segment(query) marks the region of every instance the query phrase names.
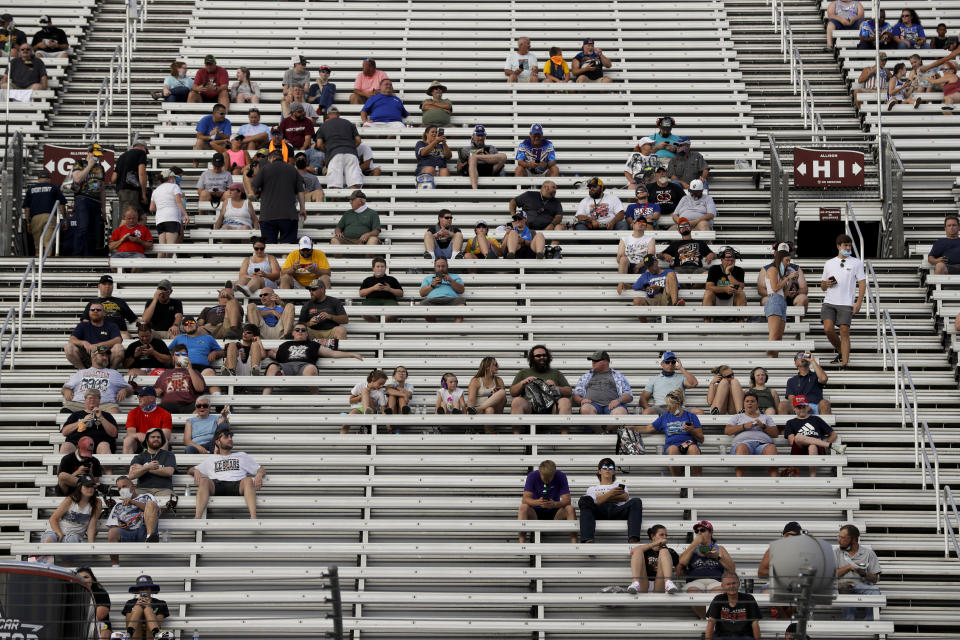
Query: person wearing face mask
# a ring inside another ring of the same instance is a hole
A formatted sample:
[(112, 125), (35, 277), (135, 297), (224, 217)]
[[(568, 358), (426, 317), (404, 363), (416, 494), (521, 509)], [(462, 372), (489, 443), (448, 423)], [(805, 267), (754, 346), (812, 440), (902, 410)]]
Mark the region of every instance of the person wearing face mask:
[[(154, 495), (138, 492), (130, 478), (124, 475), (117, 479), (116, 486), (119, 491), (119, 497), (111, 510), (106, 522), (109, 542), (159, 542), (157, 531), (160, 507)], [(119, 556), (111, 555), (113, 566), (119, 566)]]
[[(843, 371), (848, 366), (851, 348), (850, 335), (850, 328), (852, 317), (859, 313), (866, 290), (866, 281), (863, 262), (852, 255), (853, 241), (851, 237), (842, 233), (836, 240), (838, 256), (826, 261), (821, 278), (821, 289), (826, 292), (821, 309), (821, 318), (826, 336), (837, 353), (831, 364), (838, 364)], [(839, 326), (839, 337), (836, 331)]]
[(672, 217), (679, 227), (679, 219), (686, 218), (695, 230), (713, 230), (714, 221), (717, 216), (716, 204), (711, 196), (704, 193), (705, 184), (701, 179), (694, 179), (689, 184), (688, 192), (677, 205)]
[(138, 405), (127, 414), (126, 426), (126, 434), (123, 444), (123, 454), (133, 454), (141, 450), (147, 433), (155, 429), (161, 429), (168, 444), (172, 433), (172, 415), (156, 403), (157, 393), (153, 386), (144, 386), (137, 389)]
[(692, 182), (698, 179), (706, 186), (710, 168), (703, 155), (690, 149), (691, 143), (689, 137), (681, 137), (677, 145), (677, 155), (670, 160), (667, 169), (670, 180), (679, 183), (684, 189), (689, 189)]
[(670, 181), (666, 167), (659, 167), (654, 170), (653, 179), (646, 183), (649, 201), (658, 205), (662, 214), (656, 219), (656, 223), (659, 228), (664, 229), (671, 227), (674, 223), (672, 216), (678, 204), (686, 195), (683, 189), (680, 185)]
[(126, 634), (122, 637), (133, 640), (138, 640), (148, 638), (156, 638), (156, 640), (166, 640), (173, 637), (171, 632), (160, 632), (160, 626), (163, 621), (170, 616), (169, 609), (166, 602), (153, 596), (160, 591), (160, 587), (153, 582), (151, 577), (147, 575), (142, 575), (137, 578), (135, 585), (127, 590), (137, 595), (125, 603), (122, 612), (125, 622)]
[(298, 152), (295, 156), (295, 166), (299, 175), (303, 178), (305, 198), (307, 202), (323, 202), (325, 196), (319, 178), (309, 170), (309, 162), (305, 152)]
[(162, 89), (150, 92), (154, 100), (162, 100), (168, 102), (186, 102), (193, 85), (193, 78), (187, 75), (187, 63), (177, 60), (170, 64), (170, 73), (165, 77)]
[[(178, 166), (164, 169), (161, 173), (162, 182), (153, 192), (149, 207), (150, 212), (155, 214), (159, 244), (171, 244), (176, 243), (182, 234), (183, 226), (190, 222), (186, 207), (182, 190), (180, 186), (183, 172)], [(156, 256), (162, 258), (170, 257), (171, 253), (161, 252)]]

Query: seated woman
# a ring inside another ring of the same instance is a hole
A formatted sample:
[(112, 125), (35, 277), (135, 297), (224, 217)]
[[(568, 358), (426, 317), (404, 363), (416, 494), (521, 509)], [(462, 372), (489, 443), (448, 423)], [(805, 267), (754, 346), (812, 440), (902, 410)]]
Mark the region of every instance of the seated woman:
[(433, 81), (427, 89), (426, 94), (431, 97), (421, 103), (422, 119), (422, 125), (448, 126), (450, 122), (452, 111), (452, 104), (448, 101), (443, 99), (442, 95), (448, 89), (438, 81)]
[[(96, 482), (92, 476), (82, 474), (78, 479), (78, 485), (61, 503), (49, 519), (50, 528), (43, 533), (41, 539), (41, 543), (52, 543), (63, 542), (68, 543), (87, 542), (92, 543), (96, 541), (97, 525), (102, 509), (102, 504), (96, 494)], [(53, 556), (42, 556), (37, 559), (45, 564), (52, 564), (54, 560)]]
[[(499, 368), (496, 358), (487, 356), (482, 359), (478, 369), (468, 386), (467, 412), (471, 414), (502, 414), (506, 402), (506, 389), (502, 378), (496, 375)], [(484, 430), (488, 433), (495, 433), (494, 426), (487, 425)]]
[(758, 409), (765, 414), (772, 415), (776, 415), (779, 404), (780, 403), (778, 394), (775, 389), (767, 387), (768, 377), (768, 373), (764, 367), (755, 367), (750, 374), (750, 387), (747, 391), (752, 391), (758, 400)]
[(260, 102), (261, 90), (258, 83), (251, 81), (248, 67), (239, 67), (236, 74), (236, 81), (229, 88), (229, 92), (232, 103), (244, 103), (257, 104)]
[(243, 148), (245, 137), (241, 134), (232, 134), (230, 142), (230, 149), (226, 151), (227, 160), (226, 164), (230, 172), (234, 175), (242, 175), (251, 162), (249, 151)]
[[(734, 436), (730, 449), (730, 455), (777, 455), (777, 449), (773, 441), (778, 435), (779, 431), (770, 415), (760, 413), (757, 393), (748, 390), (743, 396), (743, 412), (732, 416), (724, 431), (725, 435)], [(768, 469), (769, 475), (776, 478), (779, 474), (778, 467), (774, 466)], [(735, 472), (737, 477), (743, 477), (746, 467), (736, 467)]]
[[(650, 433), (659, 432), (666, 436), (663, 454), (672, 456), (683, 455), (700, 455), (701, 451), (699, 446), (704, 440), (702, 429), (698, 416), (684, 408), (684, 394), (682, 388), (671, 390), (666, 396), (665, 401), (667, 410), (656, 419), (652, 424), (633, 427), (639, 433)], [(676, 476), (684, 476), (684, 467), (680, 467), (670, 467), (671, 475)], [(691, 474), (695, 476), (702, 476), (702, 467), (691, 467)]]
[(217, 430), (223, 425), (229, 429), (229, 411), (225, 406), (219, 415), (211, 413), (211, 397), (204, 395), (197, 398), (193, 415), (185, 421), (184, 434), (185, 454), (206, 454), (214, 452), (214, 436)]
[(259, 229), (259, 221), (251, 201), (247, 199), (243, 186), (238, 183), (232, 183), (227, 188), (222, 200), (219, 212), (214, 224), (214, 229), (229, 229), (240, 230)]
[(720, 365), (711, 370), (714, 376), (709, 384), (707, 401), (710, 406), (710, 413), (714, 415), (723, 414), (735, 414), (740, 412), (743, 407), (742, 402), (743, 389), (730, 366)]
[[(713, 538), (714, 528), (710, 521), (702, 520), (693, 525), (694, 537), (690, 545), (681, 553), (678, 566), (678, 575), (686, 576), (687, 582), (684, 588), (684, 593), (715, 593), (721, 590), (720, 578), (726, 570), (732, 572), (736, 570), (735, 563), (724, 547)], [(694, 613), (701, 619), (706, 618), (706, 606), (693, 606)]]
[(918, 83), (917, 79), (911, 80), (908, 76), (906, 65), (902, 62), (895, 65), (887, 86), (887, 110), (891, 110), (895, 105), (904, 103), (913, 104), (916, 109), (919, 103), (912, 95)]
[(425, 128), (421, 141), (417, 142), (415, 146), (415, 157), (417, 162), (415, 176), (425, 174), (444, 176), (450, 176), (450, 172), (447, 166), (447, 161), (452, 155), (452, 151), (447, 145), (445, 136), (441, 135), (437, 126), (431, 125)]
[(174, 61), (170, 66), (170, 73), (164, 79), (162, 90), (151, 92), (152, 97), (157, 100), (162, 100), (168, 102), (187, 102), (187, 98), (193, 85), (193, 79), (187, 75), (187, 66), (185, 62), (181, 61)]
[(679, 556), (676, 551), (667, 546), (667, 530), (665, 526), (656, 523), (646, 531), (651, 542), (631, 548), (631, 568), (633, 581), (626, 591), (634, 594), (652, 591), (656, 593), (676, 593), (679, 589), (671, 579), (679, 562)]
[(266, 248), (264, 239), (258, 236), (253, 238), (252, 243), (254, 254), (244, 259), (240, 267), (239, 273), (234, 288), (249, 298), (251, 294), (265, 287), (278, 288), (281, 275), (281, 266), (274, 256), (266, 254)]
[[(957, 76), (955, 64), (946, 60), (942, 74), (938, 77), (930, 79), (930, 84), (934, 86), (941, 87), (943, 94), (943, 104), (941, 109), (945, 116), (951, 114), (954, 109), (954, 105), (960, 103), (960, 78)], [(960, 47), (956, 50), (960, 51)]]
[(411, 411), (410, 403), (411, 404), (414, 391), (414, 386), (407, 381), (408, 377), (408, 371), (406, 367), (402, 366), (398, 366), (394, 368), (393, 376), (393, 380), (385, 385), (385, 392), (387, 396), (387, 406), (384, 411), (389, 414), (409, 414)]

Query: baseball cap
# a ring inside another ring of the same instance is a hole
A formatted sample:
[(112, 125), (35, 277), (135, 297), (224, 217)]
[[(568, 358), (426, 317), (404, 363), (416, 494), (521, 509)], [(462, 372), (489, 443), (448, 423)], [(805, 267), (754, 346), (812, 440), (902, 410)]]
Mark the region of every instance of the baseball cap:
[(289, 106), (289, 109), (291, 113), (302, 110), (304, 110), (304, 108), (302, 104), (298, 102), (291, 102)]
[(677, 146), (685, 146), (683, 145), (689, 146), (690, 144), (690, 138), (685, 136), (682, 136), (677, 143)]
[(227, 188), (229, 190), (234, 190), (242, 193), (244, 190), (243, 185), (235, 182), (230, 184)]
[(802, 534), (803, 531), (801, 526), (798, 522), (794, 521), (789, 521), (784, 527), (782, 532), (785, 536), (788, 533)]
[(694, 524), (692, 528), (694, 529), (701, 528), (705, 528), (712, 532), (714, 531), (713, 524), (706, 520), (701, 520)]
[(96, 486), (97, 482), (93, 478), (92, 476), (84, 474), (85, 475), (80, 475), (77, 479), (79, 486)]
[(698, 179), (694, 179), (694, 180), (690, 182), (689, 191), (693, 191), (702, 192), (704, 188), (704, 185), (702, 181)]
[(656, 258), (652, 255), (648, 255), (643, 257), (643, 264), (648, 267), (653, 264), (656, 260)]
[(12, 14), (8, 13), (3, 13), (0, 17), (0, 21), (4, 22), (8, 22), (13, 21), (14, 18), (13, 18)]
[(156, 397), (156, 392), (154, 387), (150, 385), (144, 385), (146, 386), (139, 387), (136, 392), (139, 397), (145, 397), (149, 396)]
[(790, 252), (790, 248), (789, 244), (785, 242), (782, 242), (777, 245), (776, 250), (776, 251), (789, 252)]
[(313, 249), (313, 244), (312, 240), (310, 237), (305, 235), (299, 239), (299, 249)]
[(99, 280), (99, 284), (111, 283), (111, 285), (114, 281), (114, 280), (112, 276), (108, 274), (106, 274), (101, 276)]
[(639, 140), (639, 145), (650, 144), (655, 144), (655, 140), (652, 137), (646, 136)]
[(330, 66), (326, 65), (322, 65), (318, 68), (320, 72), (331, 73), (332, 71)]
[(664, 127), (672, 127), (675, 123), (673, 118), (669, 116), (661, 118), (659, 122), (659, 126)]
[(595, 362), (600, 361), (609, 361), (611, 356), (605, 351), (596, 351), (588, 356), (588, 360)]
[(793, 399), (793, 406), (796, 407), (801, 405), (805, 405), (809, 404), (806, 396), (802, 395), (796, 395)]
[(587, 182), (587, 186), (590, 187), (598, 186), (603, 187), (604, 185), (602, 179), (598, 177), (594, 177)]
[(480, 136), (486, 136), (485, 127), (482, 125), (476, 125), (474, 129), (474, 134)]
[(204, 64), (216, 63), (216, 61), (217, 61), (215, 56), (211, 54), (207, 54), (204, 58)]
[(594, 40), (591, 38), (587, 38), (582, 41), (582, 44), (594, 44)]
[(512, 216), (514, 220), (524, 219), (528, 219), (526, 213), (522, 210), (517, 209)]
[(281, 135), (282, 133), (280, 127), (275, 125), (275, 126), (271, 127), (270, 132), (271, 135)]
[(304, 65), (308, 64), (308, 61), (306, 57), (302, 55), (299, 55), (294, 57), (294, 64), (298, 63)]
[(678, 226), (690, 225), (690, 221), (685, 217), (682, 217), (678, 218)]
[(654, 173), (667, 172), (667, 168), (666, 167), (661, 165), (655, 168)]
[(212, 162), (213, 166), (223, 166), (225, 163), (225, 159), (222, 153), (215, 153), (212, 158)]
[(484, 221), (479, 221), (475, 224), (475, 228), (483, 227), (488, 229), (489, 228), (486, 222)]
[(219, 423), (215, 432), (215, 440), (217, 440), (221, 435), (225, 433), (232, 434), (232, 432), (229, 425), (221, 423), (220, 425)]
[(38, 21), (39, 24), (44, 25), (51, 24), (51, 18), (47, 15), (41, 15)]
[(532, 125), (531, 125), (529, 134), (531, 135), (538, 134), (543, 134), (543, 129), (541, 125), (539, 124), (534, 124)]
[(102, 345), (98, 345), (93, 349), (93, 353), (97, 354), (102, 353), (109, 353), (109, 348), (106, 346)]
[(172, 290), (172, 283), (167, 279), (163, 279), (158, 282), (157, 287), (159, 289), (164, 289), (170, 291)]
[(49, 171), (45, 169), (41, 169), (38, 173), (38, 177), (41, 178), (48, 178), (48, 179), (52, 177), (50, 172)]
[(676, 360), (677, 358), (676, 354), (671, 351), (667, 351), (662, 354), (661, 359), (660, 358), (661, 363), (670, 360)]
[(318, 278), (311, 281), (308, 286), (308, 289), (312, 289), (323, 288), (325, 289), (325, 285), (324, 281)]

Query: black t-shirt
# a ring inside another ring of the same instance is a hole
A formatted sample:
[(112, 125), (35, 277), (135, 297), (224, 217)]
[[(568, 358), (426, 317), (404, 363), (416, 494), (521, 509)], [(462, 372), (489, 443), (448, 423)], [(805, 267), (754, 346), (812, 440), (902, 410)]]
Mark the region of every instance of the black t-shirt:
[[(443, 237), (436, 237), (435, 242), (437, 247), (445, 249), (449, 246), (452, 241), (455, 234), (462, 232), (457, 226), (451, 226), (445, 230), (450, 234)], [(431, 235), (437, 233), (440, 229), (439, 225), (433, 225), (427, 228)]]
[(527, 216), (527, 226), (534, 230), (542, 230), (552, 223), (555, 217), (563, 214), (562, 203), (556, 198), (544, 199), (540, 191), (528, 191), (521, 194), (514, 199), (518, 210), (523, 210)]
[(300, 362), (314, 363), (319, 357), (321, 346), (320, 344), (311, 340), (303, 342), (293, 341), (288, 341), (281, 344), (277, 351), (276, 360), (281, 363)]
[[(175, 455), (169, 451), (161, 449), (155, 454), (151, 454), (147, 449), (132, 458), (130, 465), (145, 465), (156, 459), (163, 467), (176, 467), (176, 462)], [(166, 477), (147, 472), (137, 480), (137, 487), (146, 488), (164, 488), (172, 490), (173, 485), (172, 477)]]
[[(136, 349), (142, 345), (141, 341), (138, 339), (129, 344), (125, 350), (124, 359), (133, 358), (133, 362), (131, 366), (147, 371), (157, 368), (164, 368), (168, 366), (161, 362), (153, 355), (145, 355), (135, 356)], [(169, 355), (170, 352), (166, 344), (160, 338), (154, 337), (149, 344), (153, 350), (162, 355)]]
[(730, 606), (727, 594), (721, 592), (712, 601), (707, 612), (707, 617), (715, 620), (715, 637), (752, 637), (752, 622), (761, 618), (760, 610), (753, 595), (739, 592), (736, 606)]
[(662, 252), (674, 258), (673, 267), (675, 268), (681, 266), (693, 266), (702, 267), (704, 258), (712, 252), (708, 245), (703, 240), (685, 240), (681, 239), (673, 242)]
[[(727, 287), (733, 284), (724, 272), (722, 265), (712, 265), (708, 271), (707, 282), (719, 287)], [(745, 283), (745, 271), (741, 267), (735, 266), (731, 269), (730, 275), (740, 283)], [(730, 299), (732, 294), (721, 292), (715, 292), (715, 296), (719, 299)]]
[[(157, 299), (154, 312), (150, 322), (154, 328), (159, 331), (168, 331), (170, 327), (174, 324), (176, 314), (183, 314), (183, 307), (181, 301), (176, 299), (170, 298), (168, 302), (164, 303)], [(148, 300), (144, 306), (144, 311), (151, 304), (152, 300)]]
[[(162, 615), (165, 619), (170, 617), (168, 606), (165, 601), (152, 597), (151, 598), (151, 605), (154, 611), (154, 614), (158, 616)], [(132, 598), (126, 602), (121, 613), (125, 616), (133, 611), (133, 607), (137, 604), (137, 598)]]
[(89, 322), (80, 322), (72, 332), (72, 336), (95, 345), (108, 341), (120, 336), (120, 332), (117, 325), (104, 321), (103, 325), (98, 327)]
[[(659, 559), (659, 550), (647, 549), (644, 553), (644, 564), (646, 568), (647, 578), (652, 579), (656, 578), (657, 574)], [(670, 554), (673, 567), (676, 567), (679, 563), (679, 556), (676, 551), (671, 548), (667, 547), (667, 550)]]
[(306, 190), (304, 178), (300, 174), (295, 167), (285, 162), (277, 160), (261, 166), (260, 171), (253, 177), (252, 188), (260, 194), (261, 207), (259, 213), (260, 221), (292, 220), (296, 222), (299, 210), (298, 195)]
[(359, 134), (355, 124), (341, 117), (329, 119), (320, 126), (317, 132), (317, 137), (323, 140), (327, 164), (335, 155), (346, 153), (354, 156), (358, 156), (355, 144), (355, 139)]
[(65, 31), (56, 26), (46, 25), (36, 32), (32, 40), (31, 46), (35, 47), (43, 41), (46, 40), (53, 40), (59, 45), (65, 45), (69, 43)]
[[(86, 436), (90, 436), (97, 442), (113, 439), (117, 436), (111, 436), (104, 430), (93, 425), (88, 427), (83, 431), (75, 430), (66, 437), (66, 441), (76, 445), (80, 438)], [(64, 426), (75, 423), (86, 417), (90, 413), (84, 409), (70, 414), (64, 423)], [(101, 411), (101, 422), (106, 421), (110, 423), (116, 428), (118, 427), (116, 420), (110, 412)]]
[(88, 302), (81, 317), (82, 320), (89, 321), (89, 310), (91, 305), (95, 303), (100, 303), (103, 307), (105, 312), (104, 317), (105, 322), (110, 322), (116, 325), (120, 331), (126, 331), (129, 323), (136, 321), (137, 315), (133, 312), (125, 301), (114, 296), (108, 297), (97, 297)]
[[(331, 296), (326, 296), (320, 303), (312, 300), (304, 305), (299, 316), (299, 322), (307, 323), (314, 315), (324, 312), (332, 316), (347, 315), (341, 300)], [(325, 319), (309, 328), (326, 331), (340, 325), (332, 319)]]
[(825, 440), (834, 430), (821, 418), (815, 415), (810, 415), (802, 420), (799, 418), (794, 418), (786, 422), (784, 430), (784, 437), (787, 438), (791, 435), (803, 435)]
[[(71, 474), (79, 468), (82, 464), (81, 460), (77, 457), (76, 452), (64, 455), (57, 471), (60, 472)], [(94, 478), (99, 478), (103, 476), (103, 469), (97, 457), (91, 458), (90, 473)]]
[(115, 171), (117, 178), (117, 188), (127, 190), (141, 191), (141, 187), (139, 179), (139, 165), (147, 165), (147, 155), (144, 150), (137, 148), (132, 148), (121, 155), (117, 160)]
[[(399, 283), (393, 276), (385, 275), (380, 277), (370, 276), (364, 279), (361, 284), (361, 289), (365, 289), (380, 283), (384, 283), (391, 288), (402, 289)], [(377, 299), (398, 299), (395, 295), (388, 291), (374, 291), (367, 294), (366, 298)]]
[(91, 589), (94, 600), (97, 607), (106, 607), (107, 609), (111, 609), (111, 601), (108, 592), (101, 586), (97, 583), (91, 584)]
[(663, 187), (659, 186), (657, 182), (653, 181), (646, 184), (649, 196), (648, 201), (660, 205), (662, 213), (668, 215), (672, 215), (676, 207), (685, 194), (684, 190), (677, 184), (669, 182)]

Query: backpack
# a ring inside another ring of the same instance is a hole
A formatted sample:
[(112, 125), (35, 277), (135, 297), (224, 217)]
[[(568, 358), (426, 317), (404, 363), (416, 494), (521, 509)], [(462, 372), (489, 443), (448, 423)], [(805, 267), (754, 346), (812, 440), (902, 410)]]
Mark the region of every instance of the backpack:
[(556, 387), (548, 385), (543, 379), (537, 378), (530, 382), (525, 386), (523, 394), (525, 399), (529, 402), (531, 408), (531, 412), (535, 414), (548, 414), (552, 412), (556, 402), (559, 398), (559, 391)]
[(617, 455), (643, 455), (646, 451), (640, 434), (636, 431), (632, 429), (620, 426), (617, 430), (617, 443), (615, 453)]

